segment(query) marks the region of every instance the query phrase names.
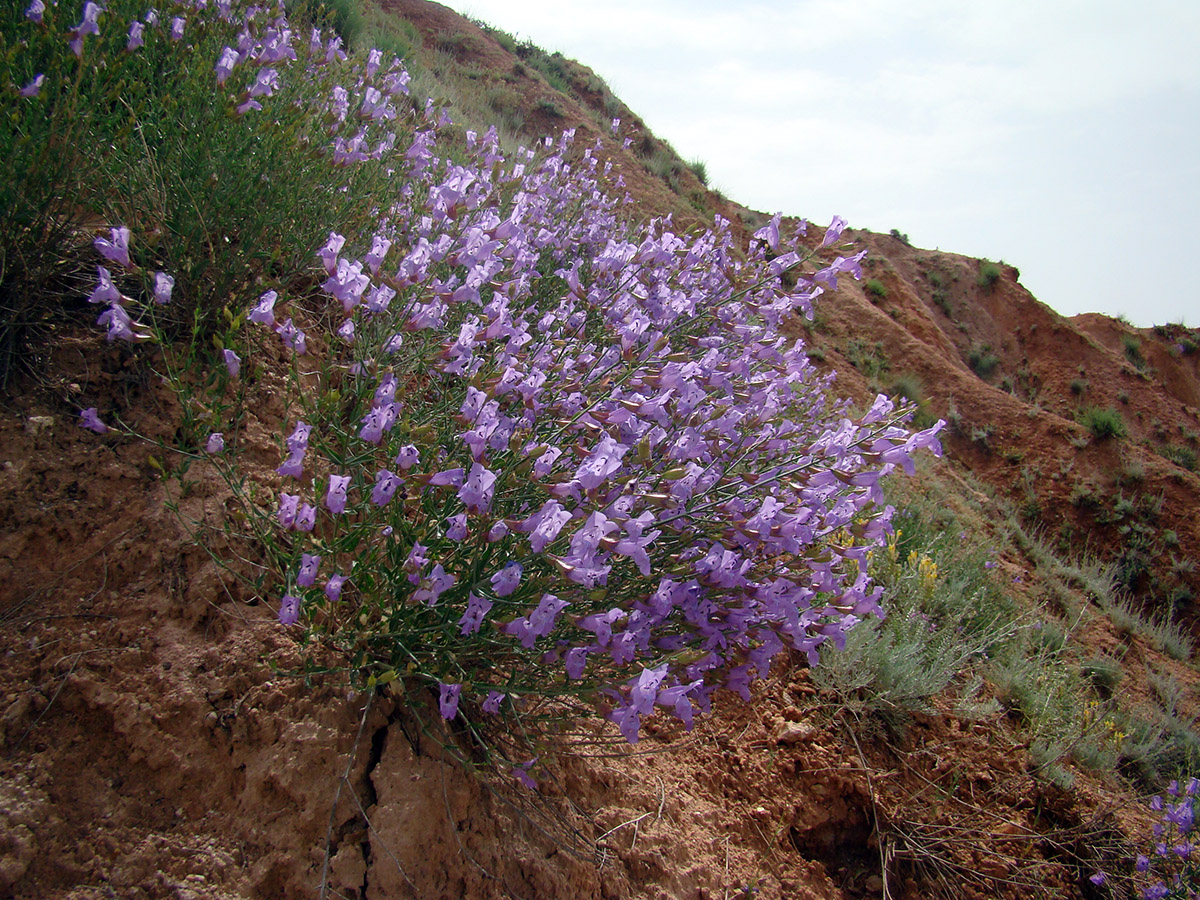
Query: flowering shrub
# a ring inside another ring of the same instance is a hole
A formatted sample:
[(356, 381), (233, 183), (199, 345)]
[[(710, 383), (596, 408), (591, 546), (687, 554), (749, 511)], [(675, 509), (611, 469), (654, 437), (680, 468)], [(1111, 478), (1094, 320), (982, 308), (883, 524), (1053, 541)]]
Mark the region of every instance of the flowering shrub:
[[(243, 280), (231, 294), (228, 328), (200, 397), (184, 396), (209, 433), (204, 448), (232, 486), (277, 572), (280, 623), (337, 650), (373, 685), (397, 678), (430, 686), (446, 719), (578, 701), (605, 714), (634, 743), (643, 720), (661, 707), (688, 725), (721, 687), (743, 696), (782, 651), (799, 650), (813, 663), (865, 616), (880, 614), (880, 590), (867, 574), (867, 556), (889, 534), (891, 509), (882, 507), (879, 479), (924, 447), (938, 451), (936, 426), (914, 434), (903, 427), (907, 413), (882, 396), (856, 420), (779, 325), (847, 273), (859, 279), (862, 253), (836, 256), (844, 221), (836, 218), (817, 248), (808, 248), (805, 224), (786, 234), (777, 215), (739, 252), (725, 220), (700, 234), (678, 234), (670, 219), (630, 225), (604, 187), (603, 144), (578, 148), (572, 130), (505, 158), (494, 133), (466, 133), (465, 147), (443, 148), (442, 121), (431, 106), (400, 108), (406, 74), (372, 52), (365, 62), (347, 59), (318, 35), (297, 46), (284, 19), (219, 3), (190, 15), (237, 31), (215, 61), (202, 62), (220, 86), (245, 62), (245, 90), (224, 100), (233, 118), (301, 104), (324, 131), (309, 147), (334, 173), (379, 164), (394, 172), (388, 193), (370, 195), (377, 215), (367, 228), (329, 207), (325, 243), (310, 247), (309, 278)], [(157, 312), (203, 275), (165, 265), (132, 220), (94, 241), (104, 264), (93, 296), (111, 341), (159, 336)], [(227, 401), (251, 348), (273, 333), (291, 353), (294, 385), (277, 473), (283, 486), (267, 505), (245, 493), (237, 410)], [(107, 427), (93, 407), (81, 416), (81, 425), (99, 433)], [(171, 381), (184, 394), (197, 391), (197, 379), (178, 374)], [(287, 92), (295, 80), (317, 86), (298, 98)]]
[[(1165, 798), (1159, 794), (1149, 801), (1149, 809), (1161, 814), (1160, 820), (1154, 824), (1152, 838), (1137, 855), (1133, 864), (1134, 880), (1140, 897), (1146, 900), (1190, 900), (1200, 895), (1200, 858), (1192, 836), (1195, 827), (1194, 808), (1197, 791), (1200, 787), (1200, 779), (1189, 778), (1182, 790), (1177, 780), (1169, 783)], [(1109, 876), (1099, 871), (1090, 878), (1097, 885), (1104, 884)]]

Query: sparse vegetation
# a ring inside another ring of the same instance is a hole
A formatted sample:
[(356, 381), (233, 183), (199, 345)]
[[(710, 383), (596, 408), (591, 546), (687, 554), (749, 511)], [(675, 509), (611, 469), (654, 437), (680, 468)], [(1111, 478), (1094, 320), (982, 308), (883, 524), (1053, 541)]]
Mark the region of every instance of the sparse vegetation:
[(980, 264), (977, 279), (977, 285), (985, 290), (989, 290), (993, 289), (1000, 279), (1002, 274), (1000, 268), (994, 263), (983, 259)]
[(865, 292), (872, 301), (881, 300), (886, 298), (888, 293), (886, 286), (878, 279), (872, 278), (865, 283), (864, 288)]
[(1088, 429), (1096, 439), (1101, 440), (1112, 438), (1122, 438), (1126, 436), (1126, 427), (1121, 413), (1114, 409), (1089, 406), (1080, 413), (1078, 419), (1081, 425)]
[(981, 378), (986, 379), (992, 375), (999, 366), (1000, 360), (992, 352), (990, 344), (974, 345), (968, 353), (967, 361), (970, 368)]

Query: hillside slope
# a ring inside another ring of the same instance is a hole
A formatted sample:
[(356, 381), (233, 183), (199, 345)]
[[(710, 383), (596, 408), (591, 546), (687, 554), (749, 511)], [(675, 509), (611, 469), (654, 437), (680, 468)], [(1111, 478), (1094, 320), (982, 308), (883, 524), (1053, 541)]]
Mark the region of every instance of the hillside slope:
[[(297, 679), (300, 651), (269, 608), (198, 547), (185, 523), (217, 521), (235, 505), (221, 480), (194, 472), (182, 493), (148, 445), (76, 427), (81, 396), (119, 395), (126, 424), (137, 433), (169, 440), (180, 410), (150, 371), (86, 322), (63, 322), (47, 345), (48, 369), (14, 381), (0, 418), (0, 895), (27, 898), (503, 898), (990, 898), (1131, 896), (1127, 878), (1102, 891), (1088, 879), (1099, 867), (1123, 874), (1151, 820), (1136, 796), (1200, 760), (1198, 680), (1189, 648), (1161, 615), (1173, 605), (1190, 616), (1200, 554), (1200, 484), (1192, 467), (1200, 428), (1200, 334), (1177, 327), (1139, 331), (1099, 315), (1064, 319), (1021, 289), (1013, 268), (912, 247), (897, 237), (848, 231), (870, 254), (862, 282), (845, 278), (819, 302), (816, 320), (790, 326), (838, 376), (835, 391), (863, 405), (880, 389), (922, 401), (921, 417), (948, 419), (947, 459), (887, 487), (905, 537), (893, 542), (889, 602), (921, 597), (949, 608), (942, 631), (925, 608), (896, 606), (884, 641), (856, 643), (813, 668), (797, 653), (756, 686), (753, 705), (723, 697), (692, 732), (655, 718), (631, 748), (606, 721), (577, 723), (538, 738), (544, 768), (535, 794), (504, 772), (467, 773), (444, 748), (469, 739), (439, 725), (430, 692), (351, 692), (342, 674)], [(714, 193), (585, 67), (479, 26), (425, 0), (380, 0), (391, 19), (366, 18), (375, 33), (411, 42), (415, 90), (441, 91), (465, 129), (500, 117), (511, 147), (570, 126), (604, 146), (640, 220), (671, 214), (680, 230), (727, 217), (743, 239), (768, 219)], [(258, 374), (247, 432), (269, 480), (283, 420), (280, 352)], [(994, 630), (978, 647), (953, 643), (973, 604), (1012, 613), (1002, 626), (1025, 655), (1001, 660)], [(1076, 418), (1089, 406), (1118, 412), (1126, 434), (1102, 439)], [(1109, 558), (1134, 601), (1113, 590), (1088, 553)], [(902, 665), (947, 647), (925, 670)]]

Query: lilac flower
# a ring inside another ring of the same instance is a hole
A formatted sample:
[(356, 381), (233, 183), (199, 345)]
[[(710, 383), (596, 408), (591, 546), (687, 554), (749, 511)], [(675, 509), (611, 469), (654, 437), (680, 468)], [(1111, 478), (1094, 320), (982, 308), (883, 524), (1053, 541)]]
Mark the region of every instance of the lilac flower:
[(219, 432), (213, 432), (208, 437), (205, 446), (206, 453), (215, 454), (225, 451), (225, 443), (223, 433)]
[(223, 362), (230, 377), (237, 378), (240, 372), (241, 360), (236, 352), (227, 348), (222, 351)]
[(371, 502), (378, 506), (383, 506), (390, 501), (398, 488), (403, 484), (404, 480), (384, 468), (376, 474), (374, 487), (371, 496)]
[(486, 615), (493, 606), (493, 601), (475, 594), (469, 593), (467, 609), (457, 623), (461, 626), (460, 634), (464, 636), (468, 634), (478, 632)]
[(107, 325), (108, 329), (106, 337), (108, 341), (119, 340), (131, 341), (148, 339), (149, 335), (133, 330), (136, 324), (120, 305), (112, 305), (98, 317), (97, 324)]
[(498, 572), (493, 575), (490, 580), (493, 590), (498, 597), (505, 597), (511, 595), (516, 589), (520, 583), (523, 572), (522, 566), (514, 561), (510, 561)]
[(435, 486), (446, 486), (461, 487), (464, 481), (464, 472), (462, 468), (453, 468), (436, 473), (430, 477), (429, 484)]
[(413, 444), (408, 444), (401, 447), (395, 460), (396, 463), (402, 471), (407, 471), (413, 467), (419, 460), (419, 451)]
[(279, 613), (279, 621), (281, 625), (288, 626), (292, 625), (298, 622), (299, 618), (301, 599), (292, 595), (286, 595), (282, 598)]
[(355, 324), (353, 318), (347, 318), (335, 333), (347, 344), (353, 344), (355, 340)]
[(81, 22), (70, 30), (71, 38), (69, 45), (73, 53), (78, 57), (82, 56), (83, 39), (87, 34), (99, 35), (98, 15), (103, 11), (101, 7), (91, 0), (87, 1), (84, 6)]
[(261, 111), (263, 107), (259, 101), (253, 98), (248, 98), (236, 107), (236, 112), (240, 115), (244, 115), (252, 110)]
[(125, 267), (131, 266), (129, 254), (129, 242), (131, 235), (130, 229), (124, 226), (111, 229), (111, 240), (98, 236), (93, 243), (98, 252), (107, 259)]
[(338, 262), (338, 256), (345, 243), (345, 237), (334, 232), (330, 232), (329, 238), (324, 246), (316, 254), (322, 259), (327, 273), (331, 275), (335, 272)]
[(384, 433), (391, 429), (395, 421), (396, 415), (395, 405), (390, 403), (382, 406), (374, 406), (362, 420), (363, 425), (358, 436), (363, 440), (375, 444), (381, 441)]
[(530, 790), (537, 790), (537, 782), (529, 775), (528, 768), (532, 765), (533, 761), (513, 767), (512, 772), (513, 776), (525, 787)]
[(119, 304), (124, 299), (113, 283), (110, 271), (102, 266), (97, 266), (99, 282), (92, 292), (89, 297), (89, 303), (100, 303)]
[(391, 241), (386, 239), (379, 235), (375, 235), (372, 239), (372, 247), (364, 259), (364, 261), (373, 275), (377, 275), (383, 260), (392, 245)]
[(580, 466), (575, 475), (575, 479), (586, 491), (597, 488), (621, 467), (621, 460), (629, 448), (617, 442), (606, 433), (585, 462)]
[(315, 528), (316, 510), (312, 504), (301, 504), (297, 512), (295, 522), (295, 529), (300, 532), (310, 532)]
[(491, 714), (495, 714), (499, 712), (500, 705), (506, 697), (504, 693), (494, 690), (490, 690), (481, 706), (482, 710), (486, 713)]
[(294, 528), (298, 511), (300, 499), (299, 495), (293, 495), (283, 492), (280, 496), (280, 504), (277, 514), (277, 518), (281, 526), (286, 530)]
[(295, 351), (297, 355), (304, 355), (306, 351), (306, 334), (294, 325), (292, 319), (288, 318), (285, 322), (276, 329), (284, 345)]
[(39, 73), (35, 78), (18, 91), (19, 95), (24, 98), (32, 98), (38, 95), (45, 79), (44, 74)]
[(80, 426), (99, 434), (104, 434), (110, 429), (101, 421), (98, 416), (97, 408), (93, 407), (80, 411)]
[(839, 216), (835, 215), (832, 220), (830, 225), (827, 230), (821, 247), (827, 247), (837, 241), (847, 224), (846, 220)]
[(159, 305), (167, 305), (170, 301), (175, 283), (174, 277), (160, 271), (154, 273), (153, 284), (153, 297), (155, 302)]
[(296, 584), (301, 587), (310, 587), (314, 584), (321, 560), (321, 556), (303, 553), (299, 569), (296, 580)]
[(248, 93), (248, 97), (271, 97), (279, 87), (279, 78), (278, 71), (273, 68), (264, 68), (257, 73), (256, 80), (250, 88)]
[(1089, 877), (1089, 881), (1095, 885), (1099, 886), (1105, 883), (1106, 879), (1105, 873), (1101, 871), (1098, 871), (1090, 876)]
[(530, 533), (530, 545), (534, 553), (541, 553), (547, 545), (555, 539), (562, 528), (571, 518), (571, 513), (564, 509), (558, 500), (550, 499), (538, 511), (518, 526), (521, 531)]
[(349, 577), (339, 573), (331, 576), (328, 580), (324, 589), (325, 596), (332, 602), (338, 602), (345, 584)]
[(145, 26), (142, 22), (134, 20), (131, 24), (129, 29), (126, 50), (131, 52), (145, 45), (143, 36)]
[(497, 520), (489, 530), (486, 538), (488, 542), (495, 542), (500, 540), (509, 534), (510, 530), (508, 524), (503, 520)]
[(228, 46), (223, 49), (215, 66), (215, 71), (218, 85), (223, 85), (240, 60), (239, 52)]
[(451, 517), (447, 520), (448, 524), (446, 531), (446, 538), (451, 541), (460, 542), (468, 536), (467, 517), (465, 513), (461, 513)]
[(497, 476), (479, 463), (474, 463), (457, 495), (463, 502), (469, 511), (476, 513), (486, 513), (490, 508), (493, 500), (494, 488)]
[(422, 587), (413, 593), (412, 598), (415, 602), (424, 602), (431, 607), (436, 605), (441, 593), (448, 589), (457, 582), (457, 577), (446, 572), (440, 563), (435, 565), (429, 577), (422, 582)]
[(25, 12), (25, 16), (31, 21), (37, 24), (42, 24), (45, 10), (45, 5), (44, 0), (31, 0), (31, 1)]
[(439, 711), (444, 719), (451, 720), (456, 716), (459, 699), (462, 689), (462, 684), (450, 684), (440, 683), (439, 700)]
[(169, 35), (170, 39), (175, 42), (181, 41), (183, 37), (186, 21), (183, 17), (177, 16), (171, 19)]
[(305, 452), (303, 448), (291, 451), (289, 455), (281, 465), (275, 471), (283, 477), (301, 478), (303, 474), (303, 467)]
[(270, 326), (274, 324), (275, 320), (273, 309), (278, 296), (276, 291), (271, 290), (262, 294), (258, 302), (247, 315), (247, 321), (253, 322)]
[(345, 511), (348, 487), (351, 481), (351, 476), (331, 474), (325, 500), (325, 504), (328, 510), (335, 514), (341, 514)]

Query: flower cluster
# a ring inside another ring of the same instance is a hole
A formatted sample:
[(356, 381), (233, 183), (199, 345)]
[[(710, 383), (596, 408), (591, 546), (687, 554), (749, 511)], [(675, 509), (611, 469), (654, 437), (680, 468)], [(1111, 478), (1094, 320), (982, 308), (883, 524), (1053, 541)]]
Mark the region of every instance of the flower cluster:
[[(800, 652), (813, 664), (865, 616), (880, 614), (881, 590), (867, 573), (867, 557), (889, 535), (891, 510), (883, 506), (879, 479), (926, 448), (938, 453), (937, 426), (911, 434), (905, 414), (882, 396), (855, 418), (781, 326), (846, 274), (860, 278), (863, 252), (838, 256), (844, 221), (836, 217), (819, 242), (775, 217), (742, 249), (720, 216), (705, 233), (685, 233), (668, 218), (628, 225), (606, 187), (611, 175), (603, 141), (578, 147), (573, 130), (506, 158), (494, 131), (466, 134), (466, 155), (440, 150), (442, 118), (432, 105), (406, 119), (407, 137), (376, 133), (404, 119), (394, 101), (407, 91), (407, 74), (373, 52), (359, 65), (318, 34), (297, 47), (282, 14), (260, 28), (248, 11), (243, 37), (220, 53), (214, 79), (227, 87), (245, 66), (245, 92), (228, 100), (243, 115), (317, 68), (342, 75), (312, 114), (324, 117), (331, 142), (328, 164), (340, 167), (395, 154), (394, 191), (367, 232), (331, 231), (312, 259), (334, 326), (293, 401), (296, 423), (282, 440), (278, 502), (246, 510), (263, 522), (281, 570), (280, 623), (303, 626), (345, 652), (354, 668), (382, 674), (401, 671), (437, 685), (440, 712), (519, 710), (542, 697), (580, 697), (637, 742), (642, 721), (662, 709), (689, 726), (720, 688), (750, 699), (750, 687), (782, 652)], [(297, 358), (308, 350), (307, 322), (282, 283), (247, 301), (246, 328), (273, 329)], [(210, 424), (214, 465), (236, 467), (216, 420)], [(130, 236), (115, 234), (96, 249), (121, 266)], [(120, 292), (102, 277), (96, 300), (121, 310)], [(236, 378), (242, 358), (228, 349), (220, 363)]]
[[(1200, 850), (1193, 840), (1196, 795), (1200, 787), (1200, 780), (1190, 777), (1182, 787), (1178, 781), (1171, 781), (1164, 795), (1155, 795), (1149, 802), (1149, 808), (1160, 815), (1152, 830), (1152, 839), (1142, 852), (1138, 853), (1133, 863), (1134, 879), (1142, 900), (1191, 900), (1200, 895)], [(1103, 884), (1110, 876), (1098, 871), (1089, 879), (1096, 884)]]

